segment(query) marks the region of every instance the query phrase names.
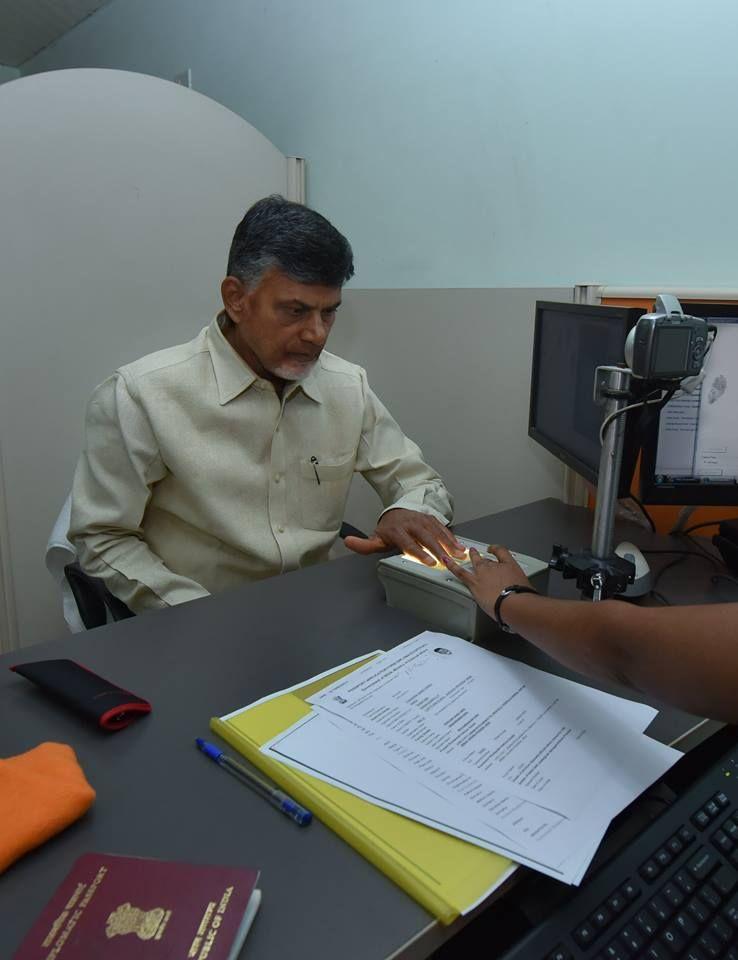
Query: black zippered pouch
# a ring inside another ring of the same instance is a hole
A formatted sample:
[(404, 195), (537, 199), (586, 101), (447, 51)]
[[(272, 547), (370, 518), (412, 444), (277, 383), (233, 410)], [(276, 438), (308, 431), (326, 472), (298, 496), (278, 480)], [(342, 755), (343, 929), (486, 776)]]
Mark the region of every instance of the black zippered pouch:
[(151, 712), (151, 703), (121, 688), (74, 661), (67, 659), (53, 659), (20, 664), (9, 668), (34, 683), (47, 693), (81, 716), (96, 723), (101, 728), (110, 732), (122, 729), (141, 716)]

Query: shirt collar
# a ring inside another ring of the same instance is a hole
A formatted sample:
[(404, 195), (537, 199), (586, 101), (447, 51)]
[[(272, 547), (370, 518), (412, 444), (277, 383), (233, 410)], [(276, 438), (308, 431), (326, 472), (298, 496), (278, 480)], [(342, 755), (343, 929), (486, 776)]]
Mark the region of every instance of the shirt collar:
[(208, 347), (211, 357), (221, 405), (226, 404), (250, 387), (256, 381), (257, 376), (231, 346), (225, 337), (221, 329), (217, 315), (208, 327), (207, 334)]
[[(218, 389), (220, 405), (225, 405), (245, 391), (259, 379), (255, 373), (233, 348), (224, 335), (221, 328), (218, 315), (213, 320), (207, 330), (208, 347), (212, 360), (215, 377)], [(296, 382), (294, 389), (288, 386), (285, 392), (287, 399), (300, 388), (310, 399), (320, 403), (323, 399), (318, 380), (320, 375), (321, 363), (320, 357), (314, 368), (304, 380)]]
[(322, 359), (319, 357), (309, 375), (303, 380), (297, 382), (297, 387), (301, 389), (306, 396), (318, 403), (322, 402), (322, 394), (319, 383), (320, 373), (322, 366)]

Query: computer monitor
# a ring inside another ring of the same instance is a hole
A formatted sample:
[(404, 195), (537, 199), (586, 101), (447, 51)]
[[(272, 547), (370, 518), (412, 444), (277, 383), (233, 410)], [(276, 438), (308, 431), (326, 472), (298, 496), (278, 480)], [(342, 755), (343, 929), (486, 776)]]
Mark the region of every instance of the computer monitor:
[[(601, 447), (599, 433), (605, 409), (595, 403), (593, 397), (595, 370), (597, 366), (624, 364), (624, 345), (628, 333), (645, 311), (639, 308), (632, 308), (539, 301), (536, 305), (529, 421), (529, 436), (591, 483), (597, 483)], [(632, 414), (627, 414), (619, 496), (628, 497), (638, 452)]]
[(738, 305), (698, 303), (681, 303), (685, 313), (706, 318), (718, 328), (717, 337), (705, 361), (703, 382), (696, 392), (673, 398), (650, 422), (644, 432), (640, 495), (643, 503), (697, 506), (738, 506)]

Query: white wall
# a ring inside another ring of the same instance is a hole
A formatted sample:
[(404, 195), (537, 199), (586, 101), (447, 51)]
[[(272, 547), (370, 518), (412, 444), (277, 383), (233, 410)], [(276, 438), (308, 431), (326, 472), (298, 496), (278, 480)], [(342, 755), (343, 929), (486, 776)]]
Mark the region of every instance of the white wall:
[(266, 193), (287, 191), (286, 159), (260, 133), (231, 112), (197, 93), (154, 79), (120, 71), (74, 70), (55, 76), (33, 76), (0, 87), (0, 212), (0, 643), (15, 643), (13, 622), (3, 629), (4, 614), (16, 612), (20, 644), (39, 642), (63, 631), (60, 591), (44, 568), (45, 547), (54, 521), (68, 493), (83, 440), (84, 408), (92, 389), (120, 365), (155, 350), (191, 339), (215, 314), (230, 241), (241, 210)]
[[(527, 436), (535, 299), (570, 300), (571, 289), (514, 289), (482, 290), (347, 290), (328, 348), (366, 368), (370, 384), (404, 429), (421, 447), (427, 461), (441, 474), (455, 499), (455, 519), (459, 522), (550, 496), (561, 496), (563, 465)], [(345, 519), (369, 533), (374, 527), (380, 506), (375, 493), (362, 478), (355, 478)]]
[(565, 2), (480, 0), (268, 0), (114, 0), (24, 67), (25, 72), (83, 65), (113, 66), (170, 77), (191, 66), (195, 87), (244, 116), (285, 152), (309, 158), (309, 200), (349, 234), (357, 253), (356, 287), (477, 287), (569, 284), (576, 281), (714, 286), (735, 284), (734, 227), (736, 199), (734, 160), (738, 147), (738, 121), (732, 105), (738, 90), (738, 7), (733, 0), (569, 0)]

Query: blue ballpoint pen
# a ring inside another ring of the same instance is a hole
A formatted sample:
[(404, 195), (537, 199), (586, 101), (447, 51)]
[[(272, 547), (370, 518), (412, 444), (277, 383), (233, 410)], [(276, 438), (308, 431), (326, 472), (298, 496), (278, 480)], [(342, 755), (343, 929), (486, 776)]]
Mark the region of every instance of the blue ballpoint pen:
[(196, 738), (196, 744), (203, 753), (240, 780), (301, 826), (307, 826), (312, 820), (312, 813), (292, 799), (282, 791), (270, 785), (244, 766), (225, 754), (216, 746), (200, 738)]

